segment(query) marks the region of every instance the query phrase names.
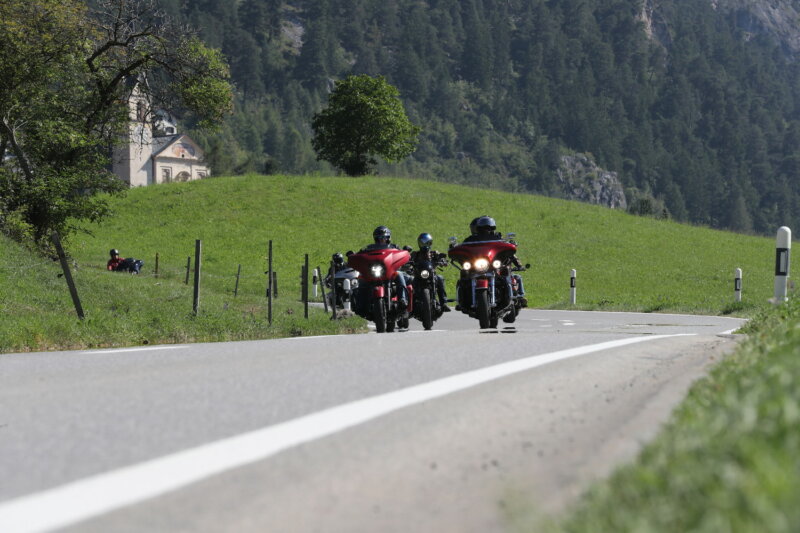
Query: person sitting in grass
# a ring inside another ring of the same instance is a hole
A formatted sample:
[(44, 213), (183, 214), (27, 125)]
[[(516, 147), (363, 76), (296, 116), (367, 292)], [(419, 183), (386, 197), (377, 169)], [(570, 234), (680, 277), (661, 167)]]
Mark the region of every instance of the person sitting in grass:
[(117, 249), (111, 249), (109, 253), (110, 253), (110, 258), (107, 264), (107, 270), (112, 271), (119, 269), (120, 265), (124, 262), (124, 258), (121, 257)]

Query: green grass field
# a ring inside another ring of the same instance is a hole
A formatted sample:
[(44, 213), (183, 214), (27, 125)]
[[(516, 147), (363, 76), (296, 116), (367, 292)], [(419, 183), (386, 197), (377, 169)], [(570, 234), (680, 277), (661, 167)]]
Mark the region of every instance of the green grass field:
[[(100, 225), (86, 227), (90, 234), (75, 234), (67, 245), (79, 268), (75, 274), (88, 319), (82, 324), (76, 322), (64, 281), (56, 278), (58, 265), (40, 266), (41, 261), (0, 240), (0, 251), (6, 259), (0, 267), (4, 317), (0, 330), (0, 351), (250, 338), (342, 331), (342, 327), (317, 319), (316, 325), (297, 320), (295, 304), (300, 294), (299, 274), (306, 253), (312, 266), (325, 266), (333, 252), (359, 248), (371, 241), (372, 228), (383, 223), (392, 229), (395, 243), (414, 245), (419, 232), (432, 232), (436, 247), (445, 251), (449, 235), (465, 238), (471, 218), (488, 213), (496, 219), (499, 231), (516, 231), (521, 261), (532, 264), (524, 277), (531, 307), (558, 308), (568, 307), (570, 268), (578, 271), (578, 308), (701, 313), (752, 313), (771, 297), (774, 250), (773, 240), (654, 220), (580, 203), (415, 180), (378, 177), (354, 178), (251, 175), (133, 189), (124, 198), (112, 200), (115, 216)], [(273, 240), (282, 316), (289, 313), (283, 327), (264, 325), (267, 241)], [(203, 241), (203, 274), (200, 318), (191, 317), (191, 290), (184, 284), (186, 257), (193, 257), (196, 238)], [(145, 267), (139, 278), (104, 271), (109, 248), (119, 248), (123, 256), (144, 259)], [(733, 271), (737, 266), (744, 270), (744, 302), (733, 305)], [(232, 298), (238, 264), (243, 265), (238, 298)], [(452, 295), (456, 269), (444, 271)], [(354, 319), (343, 327), (347, 332), (364, 326)], [(156, 253), (159, 257), (159, 278), (153, 277)]]

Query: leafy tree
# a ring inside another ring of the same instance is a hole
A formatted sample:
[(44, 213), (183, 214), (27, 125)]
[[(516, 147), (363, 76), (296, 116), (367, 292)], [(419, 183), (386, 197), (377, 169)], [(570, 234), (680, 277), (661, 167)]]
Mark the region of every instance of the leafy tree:
[[(0, 3), (0, 181), (0, 224), (7, 229), (9, 219), (24, 225), (35, 244), (45, 245), (52, 230), (67, 234), (82, 220), (97, 220), (109, 214), (105, 197), (96, 193), (120, 193), (125, 185), (109, 172), (110, 149), (128, 128), (129, 114), (128, 101), (135, 85), (155, 106), (192, 111), (200, 124), (210, 125), (221, 120), (230, 109), (231, 93), (226, 65), (219, 53), (206, 47), (191, 31), (170, 21), (150, 0), (101, 0), (92, 11), (81, 0), (5, 0)], [(152, 116), (153, 109), (144, 109), (146, 116)]]
[(381, 76), (374, 78), (367, 75), (357, 75), (338, 82), (330, 95), (327, 108), (314, 115), (312, 126), (314, 133), (312, 144), (319, 160), (326, 160), (352, 177), (370, 173), (377, 163), (373, 156), (379, 156), (390, 162), (397, 162), (411, 154), (415, 149), (420, 128), (409, 121), (399, 97), (399, 91)]

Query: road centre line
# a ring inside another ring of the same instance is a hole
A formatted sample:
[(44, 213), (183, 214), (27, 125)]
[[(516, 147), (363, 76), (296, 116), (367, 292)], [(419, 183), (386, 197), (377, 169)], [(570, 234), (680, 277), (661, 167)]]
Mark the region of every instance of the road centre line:
[(0, 531), (7, 533), (22, 533), (46, 531), (71, 525), (181, 488), (226, 471), (268, 458), (293, 447), (314, 441), (402, 409), (551, 363), (608, 349), (666, 338), (695, 335), (689, 333), (628, 338), (538, 355), (467, 372), (330, 408), (271, 426), (206, 444), (197, 447), (72, 482), (47, 490), (0, 503)]

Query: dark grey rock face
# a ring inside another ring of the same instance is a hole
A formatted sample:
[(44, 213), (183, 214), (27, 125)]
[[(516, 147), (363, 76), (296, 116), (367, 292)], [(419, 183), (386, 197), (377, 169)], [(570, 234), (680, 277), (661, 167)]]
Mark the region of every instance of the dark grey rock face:
[(735, 12), (738, 27), (742, 30), (753, 35), (765, 33), (773, 36), (784, 48), (788, 53), (796, 57), (800, 52), (800, 1), (796, 0), (712, 0), (712, 5), (719, 9)]
[(616, 209), (627, 209), (627, 203), (623, 188), (616, 172), (605, 170), (598, 167), (594, 161), (584, 154), (561, 156), (561, 164), (557, 172), (558, 181), (563, 193), (566, 198), (604, 206)]

